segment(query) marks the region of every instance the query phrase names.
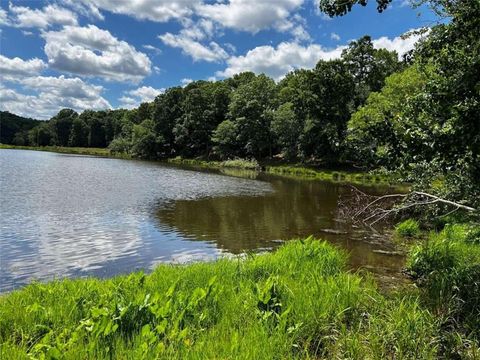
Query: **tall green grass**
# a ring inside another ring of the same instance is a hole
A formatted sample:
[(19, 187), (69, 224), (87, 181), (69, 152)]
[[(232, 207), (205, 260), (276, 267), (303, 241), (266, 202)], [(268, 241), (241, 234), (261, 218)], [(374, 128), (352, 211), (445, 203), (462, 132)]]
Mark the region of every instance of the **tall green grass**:
[(265, 171), (268, 173), (277, 175), (288, 176), (297, 178), (306, 179), (329, 181), (341, 183), (364, 184), (391, 184), (400, 185), (393, 177), (379, 174), (372, 174), (364, 172), (348, 172), (344, 171), (322, 170), (298, 166), (279, 165), (281, 166), (267, 166)]
[(418, 222), (414, 219), (408, 219), (400, 223), (395, 226), (395, 232), (398, 236), (403, 237), (417, 237), (420, 233), (420, 227)]
[(344, 359), (433, 359), (438, 355), (440, 340), (440, 322), (433, 314), (422, 308), (416, 296), (388, 297), (380, 294), (370, 279), (345, 272), (347, 255), (326, 243), (310, 239), (289, 242), (274, 253), (185, 265), (161, 265), (150, 275), (138, 273), (106, 280), (89, 279), (56, 281), (46, 284), (35, 283), (0, 298), (0, 354), (2, 359), (106, 359), (301, 359)]
[(259, 171), (260, 167), (259, 163), (255, 160), (241, 159), (234, 159), (222, 161), (211, 161), (195, 159), (186, 159), (179, 156), (179, 157), (172, 158), (167, 160), (169, 163), (181, 165), (185, 165), (204, 168), (209, 169), (241, 169), (246, 170)]
[(428, 240), (414, 247), (410, 253), (407, 265), (410, 272), (416, 279), (423, 293), (422, 300), (436, 313), (444, 317), (447, 324), (468, 334), (472, 334), (476, 339), (480, 339), (480, 244), (476, 241), (480, 228), (469, 225), (447, 225), (444, 230), (438, 233), (431, 233)]

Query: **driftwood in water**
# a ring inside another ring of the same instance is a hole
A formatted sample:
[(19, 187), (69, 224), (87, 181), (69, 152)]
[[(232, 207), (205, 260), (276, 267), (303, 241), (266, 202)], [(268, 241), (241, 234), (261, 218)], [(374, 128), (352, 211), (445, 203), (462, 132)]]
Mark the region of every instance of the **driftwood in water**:
[(349, 218), (356, 222), (360, 222), (370, 226), (388, 218), (404, 213), (408, 210), (417, 210), (422, 207), (437, 204), (441, 204), (445, 205), (445, 213), (440, 216), (446, 216), (456, 211), (461, 210), (469, 212), (476, 212), (477, 209), (461, 203), (448, 200), (425, 192), (413, 191), (408, 193), (388, 194), (380, 196), (369, 195), (352, 186), (352, 196), (347, 200), (343, 200), (341, 206), (342, 216)]

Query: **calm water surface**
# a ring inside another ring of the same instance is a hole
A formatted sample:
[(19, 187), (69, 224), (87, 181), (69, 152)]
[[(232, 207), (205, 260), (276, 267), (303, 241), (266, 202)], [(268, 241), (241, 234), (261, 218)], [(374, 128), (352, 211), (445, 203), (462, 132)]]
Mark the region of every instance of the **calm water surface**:
[(220, 255), (269, 250), (279, 245), (283, 240), (312, 234), (326, 239), (350, 251), (352, 268), (366, 267), (385, 277), (395, 278), (402, 265), (403, 258), (380, 253), (393, 248), (384, 235), (354, 227), (337, 217), (338, 198), (348, 190), (341, 185), (314, 181), (301, 181), (246, 173), (247, 177), (237, 177), (219, 173), (194, 171), (150, 162), (134, 161), (19, 150), (0, 150), (0, 291), (7, 291), (19, 287), (36, 279), (41, 281), (63, 277), (98, 276), (105, 277), (141, 269), (149, 270), (160, 262), (182, 262), (212, 259)]

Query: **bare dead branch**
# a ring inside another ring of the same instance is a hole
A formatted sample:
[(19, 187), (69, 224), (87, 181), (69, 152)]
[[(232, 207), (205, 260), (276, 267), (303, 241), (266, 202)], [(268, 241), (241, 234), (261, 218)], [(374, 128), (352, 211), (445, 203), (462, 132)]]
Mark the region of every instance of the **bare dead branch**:
[(425, 192), (415, 191), (409, 193), (397, 194), (389, 194), (378, 196), (369, 195), (351, 185), (352, 193), (348, 200), (342, 202), (340, 211), (341, 215), (354, 221), (359, 222), (370, 227), (390, 217), (393, 217), (408, 210), (420, 208), (437, 204), (442, 204), (447, 208), (452, 207), (454, 208), (440, 217), (449, 215), (457, 211), (462, 210), (469, 212), (474, 212), (479, 211), (472, 207), (436, 196)]

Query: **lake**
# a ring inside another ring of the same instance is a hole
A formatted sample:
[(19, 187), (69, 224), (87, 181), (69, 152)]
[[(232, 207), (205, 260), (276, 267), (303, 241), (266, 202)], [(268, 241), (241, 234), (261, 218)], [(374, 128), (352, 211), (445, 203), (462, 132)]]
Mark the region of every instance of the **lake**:
[[(0, 292), (10, 291), (34, 280), (45, 281), (56, 278), (93, 276), (106, 277), (142, 269), (150, 270), (157, 264), (166, 262), (175, 263), (210, 260), (220, 256), (272, 250), (286, 240), (313, 234), (346, 249), (350, 254), (351, 269), (365, 268), (384, 278), (394, 280), (400, 272), (404, 258), (383, 253), (393, 249), (389, 235), (353, 225), (341, 218), (338, 213), (338, 200), (350, 190), (344, 185), (318, 181), (298, 180), (240, 171), (198, 171), (160, 163), (62, 154), (22, 150), (0, 150)], [(377, 187), (362, 190), (385, 193), (389, 189)]]

